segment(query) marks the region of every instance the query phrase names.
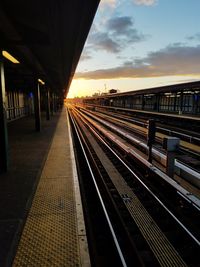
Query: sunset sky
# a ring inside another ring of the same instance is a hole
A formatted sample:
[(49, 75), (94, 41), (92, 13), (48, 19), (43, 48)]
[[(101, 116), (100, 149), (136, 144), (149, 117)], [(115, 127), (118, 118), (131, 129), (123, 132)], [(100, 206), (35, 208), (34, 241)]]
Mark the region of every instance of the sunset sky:
[(183, 82), (200, 80), (200, 17), (199, 13), (200, 7), (200, 0), (102, 0), (100, 4), (85, 46), (69, 91), (68, 97), (85, 96), (90, 96), (95, 93), (103, 93), (113, 88), (117, 89), (121, 92), (147, 88)]

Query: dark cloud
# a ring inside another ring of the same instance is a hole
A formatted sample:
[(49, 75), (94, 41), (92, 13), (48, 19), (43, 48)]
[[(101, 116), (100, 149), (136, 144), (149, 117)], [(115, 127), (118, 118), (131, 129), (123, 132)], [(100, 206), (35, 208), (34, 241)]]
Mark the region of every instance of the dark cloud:
[(120, 38), (123, 38), (125, 42), (132, 43), (134, 43), (139, 42), (145, 40), (146, 36), (138, 32), (138, 30), (134, 28), (134, 23), (132, 18), (127, 16), (123, 16), (125, 17), (116, 17), (109, 20), (108, 20), (107, 24), (107, 28), (110, 33), (111, 33), (112, 37), (122, 41), (124, 41)]
[(101, 69), (94, 71), (82, 73), (78, 72), (74, 78), (95, 79), (103, 79), (126, 78), (151, 77), (155, 77), (173, 75), (200, 75), (200, 45), (195, 47), (184, 46), (176, 44), (167, 46), (167, 47), (156, 52), (151, 52), (147, 57), (133, 61), (126, 61), (121, 65), (115, 68), (105, 69)]
[(126, 47), (131, 44), (142, 41), (146, 39), (146, 36), (138, 32), (134, 27), (134, 23), (131, 17), (125, 16), (123, 17), (117, 17), (109, 19), (105, 24), (104, 29), (100, 31), (97, 26), (94, 25), (92, 29), (88, 39), (87, 46), (91, 48), (91, 50), (95, 51), (96, 49), (100, 49), (109, 53), (119, 53)]
[(103, 32), (99, 32), (97, 33), (93, 33), (88, 40), (88, 44), (91, 45), (92, 48), (104, 50), (108, 52), (114, 53), (118, 53), (121, 49), (121, 47), (119, 43), (115, 42), (109, 35), (109, 33)]
[(200, 41), (200, 33), (196, 33), (195, 35), (189, 36), (186, 38), (191, 41), (195, 40), (196, 42), (196, 40), (199, 41)]
[(111, 19), (107, 21), (107, 26), (108, 30), (109, 30), (116, 33), (116, 34), (120, 35), (124, 35), (124, 32), (127, 32), (127, 30), (130, 30), (133, 25), (133, 22), (131, 17), (126, 16), (124, 17), (117, 17), (111, 18)]
[(89, 49), (85, 48), (83, 51), (83, 53), (81, 55), (80, 61), (83, 61), (91, 59), (92, 57), (90, 52)]
[(132, 67), (133, 66), (133, 62), (131, 61), (125, 61), (123, 64), (123, 66), (128, 67)]
[(146, 62), (153, 66), (159, 67), (164, 69), (169, 68), (177, 72), (184, 72), (184, 73), (189, 71), (195, 72), (199, 72), (200, 68), (199, 59), (200, 61), (200, 46), (193, 47), (174, 44), (176, 45), (171, 45), (159, 51), (150, 53), (146, 59), (144, 59), (144, 62)]

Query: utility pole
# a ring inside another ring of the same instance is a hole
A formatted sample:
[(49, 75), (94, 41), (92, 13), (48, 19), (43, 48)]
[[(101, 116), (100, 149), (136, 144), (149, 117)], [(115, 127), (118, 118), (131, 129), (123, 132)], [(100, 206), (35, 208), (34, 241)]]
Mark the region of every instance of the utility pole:
[(104, 84), (105, 94), (107, 92), (107, 88), (106, 84)]

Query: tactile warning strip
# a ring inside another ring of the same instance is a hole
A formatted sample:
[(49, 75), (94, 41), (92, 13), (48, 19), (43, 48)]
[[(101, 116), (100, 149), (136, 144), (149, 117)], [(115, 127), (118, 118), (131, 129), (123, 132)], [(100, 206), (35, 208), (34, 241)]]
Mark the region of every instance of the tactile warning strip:
[[(70, 140), (66, 125), (66, 116), (64, 110), (57, 127), (50, 151), (39, 182), (37, 190), (33, 200), (32, 206), (27, 219), (13, 265), (15, 267), (65, 267), (90, 266), (89, 259), (87, 252), (87, 245), (83, 220), (79, 211), (79, 216), (77, 219), (77, 209), (75, 201), (76, 197), (76, 184), (74, 187), (74, 171), (72, 165), (72, 154), (69, 147)], [(86, 259), (80, 258), (82, 253)], [(81, 251), (81, 247), (84, 248), (84, 253)], [(79, 243), (84, 241), (84, 245)], [(81, 220), (81, 229), (79, 228), (80, 224)]]

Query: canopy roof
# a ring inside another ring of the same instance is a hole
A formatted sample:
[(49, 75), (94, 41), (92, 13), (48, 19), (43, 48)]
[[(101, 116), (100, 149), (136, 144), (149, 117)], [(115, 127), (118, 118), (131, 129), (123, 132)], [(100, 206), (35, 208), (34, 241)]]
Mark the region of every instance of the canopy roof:
[(100, 0), (20, 0), (16, 1), (10, 0), (1, 0), (0, 5), (0, 45), (2, 49), (8, 51), (30, 70), (37, 77), (44, 80), (53, 90), (60, 90), (66, 95), (70, 84), (90, 28)]

